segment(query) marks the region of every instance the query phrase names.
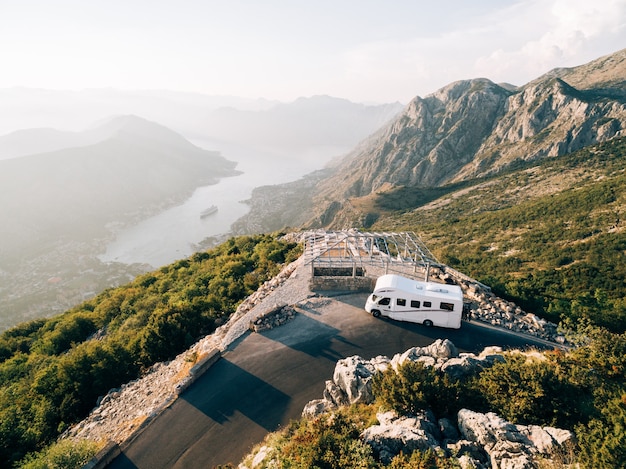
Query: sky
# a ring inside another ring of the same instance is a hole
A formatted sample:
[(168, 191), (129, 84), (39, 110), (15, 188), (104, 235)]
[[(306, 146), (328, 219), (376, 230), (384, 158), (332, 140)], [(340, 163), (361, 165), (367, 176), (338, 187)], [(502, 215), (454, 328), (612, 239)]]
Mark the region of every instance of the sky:
[(576, 66), (626, 47), (626, 0), (175, 0), (0, 0), (0, 88), (23, 87), (69, 90), (96, 88), (115, 88), (123, 90), (169, 90), (290, 101), (302, 96), (329, 95), (363, 103), (407, 102), (416, 96), (425, 96), (452, 82), (463, 79), (483, 77), (520, 86), (556, 67)]

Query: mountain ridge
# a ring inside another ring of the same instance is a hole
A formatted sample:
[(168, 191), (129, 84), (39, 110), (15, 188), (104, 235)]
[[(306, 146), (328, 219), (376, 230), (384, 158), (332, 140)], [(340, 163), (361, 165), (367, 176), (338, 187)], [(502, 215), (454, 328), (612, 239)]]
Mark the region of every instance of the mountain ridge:
[[(589, 145), (626, 135), (626, 98), (622, 72), (626, 67), (626, 49), (577, 67), (554, 70), (514, 90), (500, 86), (485, 78), (456, 81), (425, 97), (415, 97), (395, 119), (363, 141), (353, 150), (330, 168), (328, 176), (315, 183), (315, 188), (305, 193), (298, 203), (301, 208), (312, 212), (307, 221), (302, 215), (289, 221), (290, 226), (305, 223), (311, 227), (343, 228), (347, 216), (338, 214), (343, 210), (353, 210), (345, 200), (368, 195), (390, 186), (435, 187), (487, 176), (529, 161), (567, 154)], [(276, 207), (277, 216), (284, 213), (284, 207)], [(356, 223), (364, 214), (357, 214), (352, 220)], [(580, 89), (567, 82), (569, 77)], [(595, 71), (589, 79), (586, 74), (591, 70)]]

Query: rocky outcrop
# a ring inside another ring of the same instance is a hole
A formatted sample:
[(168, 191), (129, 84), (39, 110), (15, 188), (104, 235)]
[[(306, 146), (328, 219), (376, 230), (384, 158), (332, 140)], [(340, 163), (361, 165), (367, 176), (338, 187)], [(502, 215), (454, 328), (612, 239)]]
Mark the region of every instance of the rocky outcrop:
[(449, 339), (438, 339), (430, 345), (425, 347), (414, 347), (401, 354), (397, 354), (391, 359), (381, 356), (366, 360), (356, 355), (337, 361), (332, 380), (326, 381), (323, 397), (309, 402), (304, 408), (302, 414), (309, 417), (315, 416), (341, 406), (356, 403), (371, 403), (374, 399), (371, 386), (372, 380), (376, 373), (383, 372), (391, 367), (395, 370), (408, 361), (420, 362), (427, 366), (432, 366), (445, 372), (451, 377), (457, 378), (466, 377), (503, 360), (502, 351), (499, 347), (488, 347), (480, 354), (459, 353), (457, 349)]
[(551, 456), (560, 452), (574, 441), (572, 432), (551, 427), (516, 425), (506, 421), (493, 413), (479, 413), (463, 408), (458, 414), (458, 427), (452, 422), (446, 419), (437, 420), (431, 411), (426, 410), (415, 416), (399, 416), (393, 412), (377, 413), (378, 424), (368, 428), (361, 433), (360, 438), (372, 447), (375, 456), (387, 465), (400, 452), (408, 454), (416, 450), (422, 451), (433, 450), (458, 459), (462, 468), (525, 469), (537, 469), (539, 459), (548, 464)]
[(458, 180), (489, 174), (495, 172), (517, 160), (530, 160), (561, 155), (573, 152), (586, 146), (605, 141), (618, 136), (623, 136), (626, 128), (626, 102), (622, 99), (606, 99), (598, 100), (593, 91), (580, 91), (559, 78), (553, 78), (524, 87), (520, 92), (510, 97), (506, 105), (506, 111), (477, 151), (473, 164), (462, 169), (452, 180)]
[(484, 414), (465, 409), (458, 412), (458, 427), (462, 437), (473, 444), (479, 446), (488, 456), (492, 468), (513, 469), (533, 469), (537, 467), (536, 462), (537, 456), (547, 458), (569, 443), (573, 443), (573, 435), (570, 431), (549, 427), (515, 425), (492, 413)]
[(424, 451), (431, 449), (441, 449), (440, 445), (441, 433), (434, 415), (431, 411), (426, 410), (415, 416), (408, 416), (399, 417), (393, 412), (377, 413), (377, 419), (379, 423), (368, 428), (360, 435), (361, 439), (372, 447), (375, 456), (386, 465), (400, 452), (407, 454), (417, 450)]
[[(410, 453), (416, 450), (424, 451), (430, 449), (458, 459), (462, 468), (527, 469), (536, 469), (540, 459), (549, 462), (552, 455), (565, 453), (564, 448), (573, 443), (574, 435), (569, 430), (533, 425), (516, 425), (506, 421), (494, 413), (481, 413), (463, 409), (458, 413), (456, 422), (444, 418), (439, 420), (427, 408), (418, 415), (400, 416), (393, 412), (377, 413), (378, 424), (369, 427), (361, 433), (360, 438), (372, 447), (375, 457), (388, 464), (399, 452)], [(302, 416), (312, 418), (344, 405), (373, 402), (374, 398), (371, 392), (371, 381), (375, 373), (392, 368), (396, 370), (407, 361), (420, 362), (427, 366), (433, 366), (456, 378), (466, 377), (503, 360), (502, 350), (497, 347), (486, 348), (480, 355), (460, 353), (450, 340), (438, 340), (426, 347), (414, 347), (389, 359), (381, 356), (368, 361), (356, 356), (341, 360), (337, 363), (332, 381), (327, 381), (322, 399), (312, 401), (305, 406)]]
[(409, 103), (402, 114), (365, 145), (346, 157), (343, 163), (337, 169), (335, 175), (320, 184), (320, 192), (326, 195), (332, 194), (332, 200), (342, 201), (347, 197), (359, 197), (377, 190), (385, 184), (416, 186), (437, 186), (448, 180), (464, 166), (472, 161), (481, 144), (488, 138), (497, 122), (504, 114), (510, 92), (485, 79), (457, 81), (424, 98), (417, 97)]

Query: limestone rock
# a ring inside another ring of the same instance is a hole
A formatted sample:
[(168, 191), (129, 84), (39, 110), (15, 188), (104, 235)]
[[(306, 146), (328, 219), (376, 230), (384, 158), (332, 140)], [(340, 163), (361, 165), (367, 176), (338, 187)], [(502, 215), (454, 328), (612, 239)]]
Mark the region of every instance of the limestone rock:
[(450, 340), (446, 339), (438, 339), (432, 344), (426, 347), (414, 347), (404, 352), (404, 353), (395, 355), (391, 361), (392, 368), (396, 369), (407, 361), (422, 361), (427, 366), (431, 366), (437, 363), (459, 356), (458, 350)]
[(447, 443), (446, 448), (447, 452), (453, 457), (458, 458), (463, 468), (478, 468), (489, 467), (489, 457), (480, 445), (475, 442), (467, 440), (459, 440), (457, 441)]
[(495, 354), (485, 355), (478, 357), (472, 354), (464, 354), (458, 357), (451, 358), (441, 365), (440, 369), (445, 372), (454, 379), (460, 379), (474, 374), (486, 368), (493, 366), (494, 363), (500, 361), (504, 361), (504, 357), (500, 354)]
[(332, 402), (325, 399), (317, 399), (308, 402), (303, 409), (302, 414), (303, 417), (307, 417), (309, 418), (314, 417), (329, 411), (334, 408)]
[(415, 417), (399, 417), (391, 412), (377, 415), (380, 423), (366, 429), (361, 435), (362, 440), (371, 446), (376, 456), (384, 463), (389, 463), (393, 457), (402, 452), (407, 454), (417, 450), (423, 451), (440, 448), (437, 438), (429, 430), (437, 430), (436, 424), (431, 420), (432, 416), (426, 413)]
[(331, 402), (336, 406), (349, 405), (350, 403), (349, 399), (345, 392), (336, 384), (333, 381), (327, 380), (323, 398)]
[(519, 431), (530, 440), (539, 453), (546, 454), (550, 454), (557, 448), (572, 442), (574, 435), (569, 431), (552, 427), (542, 427), (535, 425), (524, 426), (518, 425)]
[(515, 425), (492, 413), (484, 414), (465, 409), (458, 412), (458, 424), (461, 435), (466, 439), (480, 444), (489, 455), (492, 467), (503, 469), (532, 469), (536, 467), (535, 460), (537, 455), (549, 456), (556, 449), (569, 441), (573, 440), (573, 434), (566, 430), (535, 426)]
[(371, 402), (373, 399), (371, 388), (371, 381), (376, 370), (371, 363), (358, 356), (353, 356), (338, 361), (336, 365), (333, 377), (334, 382), (345, 394), (350, 403), (360, 402), (367, 403)]

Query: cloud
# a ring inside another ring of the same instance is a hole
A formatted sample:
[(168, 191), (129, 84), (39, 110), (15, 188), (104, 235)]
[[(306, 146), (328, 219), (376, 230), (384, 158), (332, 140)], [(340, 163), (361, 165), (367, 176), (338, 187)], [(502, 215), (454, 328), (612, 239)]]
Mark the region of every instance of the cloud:
[(556, 67), (580, 65), (599, 56), (616, 51), (620, 44), (625, 44), (626, 34), (626, 0), (608, 0), (600, 2), (590, 2), (583, 0), (554, 0), (553, 2), (537, 1), (529, 1), (517, 5), (508, 17), (499, 16), (502, 32), (515, 30), (520, 22), (534, 26), (534, 30), (527, 31), (516, 41), (511, 41), (507, 47), (500, 47), (476, 59), (473, 70), (489, 75), (496, 81), (510, 81), (520, 85)]

